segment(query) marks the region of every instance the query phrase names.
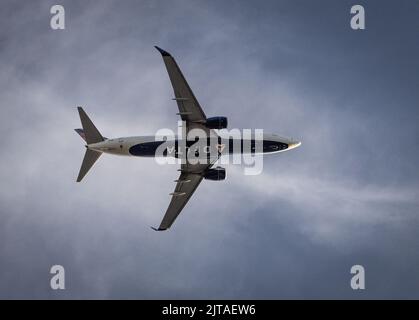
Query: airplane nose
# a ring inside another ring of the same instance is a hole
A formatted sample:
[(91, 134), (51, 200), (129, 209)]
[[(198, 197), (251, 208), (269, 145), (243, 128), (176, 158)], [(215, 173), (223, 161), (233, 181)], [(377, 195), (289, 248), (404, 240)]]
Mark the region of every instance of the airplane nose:
[(289, 144), (288, 145), (288, 150), (296, 148), (300, 146), (301, 144), (301, 142), (299, 141), (297, 142), (293, 142)]

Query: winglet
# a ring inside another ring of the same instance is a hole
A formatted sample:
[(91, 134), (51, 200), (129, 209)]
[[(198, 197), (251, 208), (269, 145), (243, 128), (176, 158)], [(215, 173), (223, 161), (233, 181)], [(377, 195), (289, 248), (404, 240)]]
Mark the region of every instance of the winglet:
[(154, 47), (161, 53), (163, 57), (165, 56), (169, 56), (170, 58), (171, 54), (166, 51), (162, 49), (157, 46)]
[(155, 231), (164, 231), (168, 229), (157, 228), (153, 227), (149, 227)]

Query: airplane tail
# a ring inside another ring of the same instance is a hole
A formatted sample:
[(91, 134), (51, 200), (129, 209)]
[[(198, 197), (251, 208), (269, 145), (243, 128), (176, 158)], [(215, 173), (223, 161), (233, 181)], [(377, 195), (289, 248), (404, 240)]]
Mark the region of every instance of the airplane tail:
[[(90, 119), (81, 107), (78, 107), (78, 110), (83, 129), (74, 129), (87, 143), (86, 148), (90, 144), (97, 143), (105, 140), (100, 133), (94, 125)], [(78, 175), (77, 182), (80, 182), (84, 177), (100, 156), (102, 153), (91, 149), (87, 149)]]

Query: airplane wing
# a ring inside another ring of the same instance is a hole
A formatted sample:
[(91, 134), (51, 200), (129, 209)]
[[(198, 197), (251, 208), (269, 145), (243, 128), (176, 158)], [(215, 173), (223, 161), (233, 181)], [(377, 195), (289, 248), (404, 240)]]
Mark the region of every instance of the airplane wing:
[[(186, 124), (187, 135), (191, 129), (197, 128), (202, 129), (209, 136), (218, 136), (215, 132), (207, 128), (205, 124), (207, 119), (206, 116), (188, 84), (174, 58), (166, 51), (156, 46), (155, 48), (161, 53), (168, 72), (175, 96), (174, 100), (176, 100), (181, 118)], [(157, 231), (167, 230), (171, 226), (191, 197), (203, 179), (203, 174), (207, 169), (211, 168), (218, 158), (216, 159), (212, 159), (209, 163), (203, 164), (189, 164), (191, 163), (182, 164), (180, 178), (176, 180), (177, 184), (172, 196), (171, 201), (164, 217), (158, 229), (152, 228)]]
[(158, 229), (152, 228), (157, 231), (162, 231), (166, 230), (171, 227), (171, 226), (195, 191), (199, 185), (203, 178), (202, 173), (206, 170), (211, 167), (213, 163), (209, 164), (197, 164), (193, 165), (189, 164), (183, 164), (181, 167), (181, 173), (179, 179), (175, 181), (177, 184), (175, 189), (172, 194), (172, 199), (167, 210), (165, 215)]
[(164, 63), (165, 63), (174, 92), (176, 102), (177, 102), (181, 119), (186, 122), (188, 129), (197, 128), (201, 128), (207, 132), (208, 130), (205, 126), (206, 116), (188, 84), (175, 60), (171, 55), (171, 54), (156, 46), (155, 47), (162, 55)]

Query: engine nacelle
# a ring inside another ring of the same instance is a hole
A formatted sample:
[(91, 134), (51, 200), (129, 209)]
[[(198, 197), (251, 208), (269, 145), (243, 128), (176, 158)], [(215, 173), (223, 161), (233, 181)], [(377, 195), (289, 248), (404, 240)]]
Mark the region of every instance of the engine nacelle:
[(214, 169), (209, 169), (205, 172), (204, 177), (205, 179), (209, 180), (218, 181), (225, 180), (226, 178), (226, 171), (224, 168), (218, 167)]
[(213, 118), (208, 118), (205, 124), (209, 129), (223, 129), (227, 128), (228, 122), (228, 121), (227, 117), (211, 117)]

